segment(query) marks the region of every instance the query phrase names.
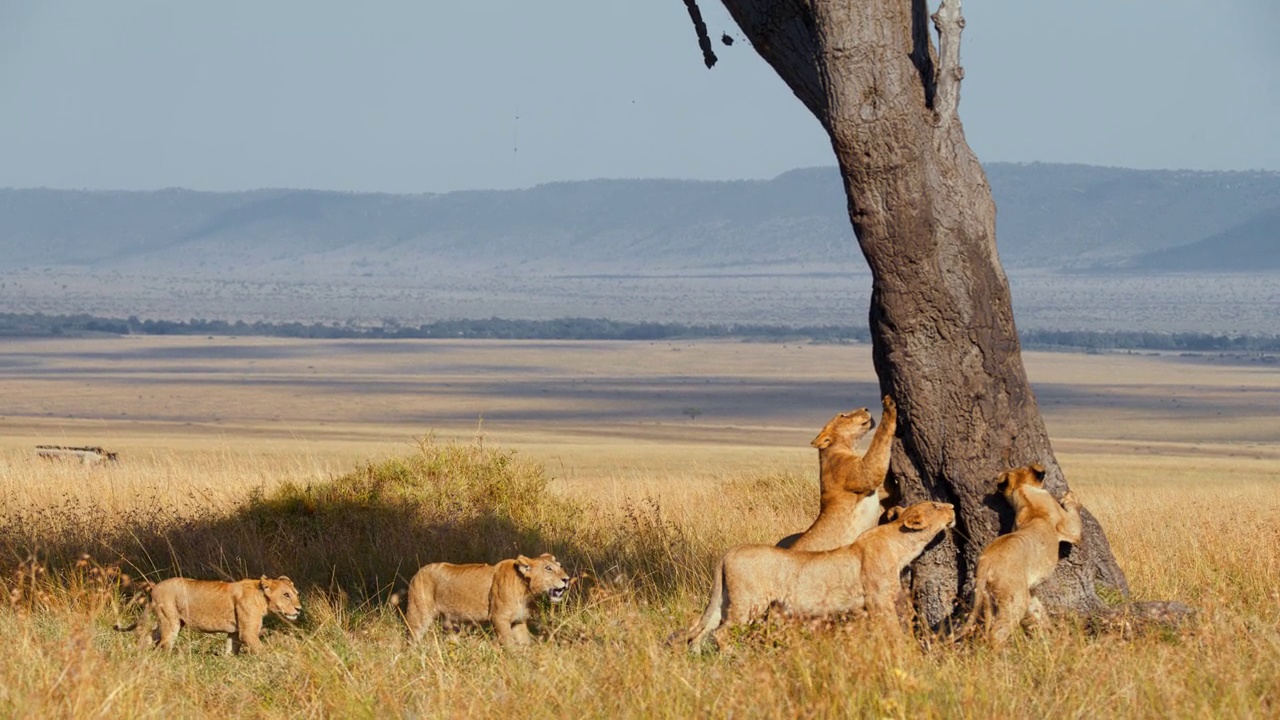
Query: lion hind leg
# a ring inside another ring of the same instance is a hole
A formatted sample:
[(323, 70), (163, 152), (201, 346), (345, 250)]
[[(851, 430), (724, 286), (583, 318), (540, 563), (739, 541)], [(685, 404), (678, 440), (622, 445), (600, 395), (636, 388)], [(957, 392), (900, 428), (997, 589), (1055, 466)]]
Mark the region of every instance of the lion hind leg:
[[(422, 640), (428, 628), (435, 622), (437, 614), (435, 604), (431, 598), (419, 600), (415, 595), (410, 595), (407, 608), (404, 615), (407, 637), (410, 643), (417, 643)], [(446, 620), (446, 625), (451, 625), (450, 621)]]
[(1022, 620), (1022, 627), (1027, 630), (1040, 630), (1047, 626), (1048, 622), (1047, 613), (1042, 602), (1037, 598), (1032, 596), (1028, 604), (1026, 616)]
[(711, 636), (717, 648), (724, 648), (727, 635), (732, 628), (748, 624), (768, 617), (770, 605), (753, 605), (739, 601), (728, 604), (721, 614), (721, 619), (718, 626), (712, 631)]
[(172, 650), (182, 625), (182, 621), (176, 610), (160, 606), (154, 608), (157, 621), (157, 626), (153, 634), (155, 638), (157, 646), (165, 650)]
[(128, 626), (115, 625), (115, 629), (124, 632), (134, 632), (136, 636), (136, 643), (139, 649), (150, 649), (156, 646), (160, 640), (160, 627), (155, 622), (151, 608), (147, 607), (139, 619)]
[(1028, 612), (1030, 603), (1029, 593), (1023, 591), (1015, 594), (997, 607), (991, 630), (991, 637), (993, 644), (1000, 644), (1008, 640), (1016, 628), (1017, 629)]
[(975, 587), (973, 605), (963, 625), (955, 636), (957, 640), (969, 637), (974, 631), (979, 620), (983, 621), (988, 628), (991, 622), (991, 599), (987, 587), (986, 576), (979, 562), (978, 578)]

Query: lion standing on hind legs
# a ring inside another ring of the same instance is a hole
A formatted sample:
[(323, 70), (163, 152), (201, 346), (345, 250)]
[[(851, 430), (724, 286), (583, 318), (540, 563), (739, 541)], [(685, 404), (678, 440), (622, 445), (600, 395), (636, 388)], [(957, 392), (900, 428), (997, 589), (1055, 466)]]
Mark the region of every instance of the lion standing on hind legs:
[(810, 444), (819, 451), (821, 492), (819, 515), (804, 533), (786, 537), (776, 545), (781, 548), (814, 551), (845, 547), (879, 523), (881, 512), (879, 492), (889, 470), (890, 452), (896, 430), (897, 408), (892, 398), (886, 394), (883, 399), (883, 416), (865, 455), (858, 453), (854, 445), (877, 425), (867, 408), (836, 415)]
[(1042, 603), (1030, 593), (1054, 572), (1059, 559), (1059, 542), (1078, 544), (1082, 537), (1081, 506), (1070, 491), (1059, 502), (1042, 486), (1046, 468), (1037, 463), (1000, 474), (998, 484), (1016, 513), (1014, 531), (996, 538), (982, 552), (978, 559), (973, 607), (957, 637), (964, 637), (972, 633), (980, 616), (992, 643), (1004, 643), (1019, 624), (1044, 624), (1046, 616)]

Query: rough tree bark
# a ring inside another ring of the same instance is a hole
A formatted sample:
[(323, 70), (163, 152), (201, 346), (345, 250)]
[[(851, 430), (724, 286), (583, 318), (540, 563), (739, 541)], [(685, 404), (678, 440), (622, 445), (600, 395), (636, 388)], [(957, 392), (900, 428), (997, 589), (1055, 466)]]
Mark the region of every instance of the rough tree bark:
[[(996, 493), (995, 477), (1006, 468), (1038, 461), (1049, 469), (1046, 485), (1059, 498), (1067, 489), (1023, 367), (1007, 281), (995, 247), (995, 208), (985, 174), (966, 142), (957, 112), (962, 71), (958, 44), (963, 23), (959, 0), (943, 0), (931, 20), (940, 40), (935, 51), (926, 0), (721, 0), (752, 44), (827, 130), (843, 177), (853, 229), (874, 276), (870, 316), (874, 361), (882, 392), (895, 396), (899, 407), (899, 438), (893, 449), (890, 482), (907, 503), (932, 498), (956, 503), (959, 513), (958, 533), (923, 556), (913, 567), (912, 583), (924, 621), (937, 628), (971, 595), (970, 578), (980, 549), (1012, 523), (1011, 512)], [(1127, 595), (1127, 584), (1099, 524), (1086, 511), (1084, 541), (1063, 559), (1055, 576), (1036, 593), (1051, 608), (1089, 613), (1102, 609), (1099, 586)]]

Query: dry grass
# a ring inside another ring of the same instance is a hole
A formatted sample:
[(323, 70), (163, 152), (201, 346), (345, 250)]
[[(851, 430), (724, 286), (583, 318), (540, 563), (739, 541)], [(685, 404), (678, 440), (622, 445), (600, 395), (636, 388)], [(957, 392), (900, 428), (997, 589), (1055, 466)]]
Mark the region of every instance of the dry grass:
[[(712, 557), (730, 542), (771, 539), (802, 522), (812, 503), (803, 473), (672, 477), (647, 500), (608, 494), (569, 499), (549, 489), (540, 465), (499, 450), (447, 445), (335, 477), (305, 457), (268, 471), (231, 452), (181, 460), (157, 455), (149, 466), (107, 468), (92, 475), (106, 509), (99, 511), (81, 501), (82, 471), (7, 456), (4, 469), (6, 589), (25, 592), (0, 614), (0, 630), (12, 645), (0, 674), (0, 714), (61, 716), (130, 715), (458, 715), (542, 712), (598, 716), (707, 715), (943, 717), (1118, 716), (1138, 717), (1273, 716), (1280, 679), (1280, 483), (1274, 462), (1065, 457), (1082, 499), (1102, 520), (1139, 598), (1182, 598), (1204, 610), (1199, 624), (1185, 633), (1135, 637), (1093, 636), (1069, 623), (1000, 651), (942, 645), (885, 647), (855, 626), (831, 632), (775, 625), (754, 630), (721, 654), (693, 659), (662, 645), (668, 634), (689, 624), (700, 607)], [(126, 572), (169, 574), (168, 559), (142, 556), (141, 506), (187, 570), (206, 575), (287, 571), (306, 587), (306, 620), (296, 627), (272, 624), (263, 656), (223, 658), (211, 638), (184, 636), (173, 655), (137, 651), (129, 636), (109, 630), (122, 611), (111, 579), (77, 564), (78, 539), (99, 558), (123, 556)], [(540, 630), (546, 641), (521, 654), (502, 654), (482, 632), (405, 648), (396, 616), (376, 601), (405, 560), (496, 559), (517, 545), (528, 552), (549, 549), (596, 577), (565, 607), (544, 609)], [(23, 537), (57, 548), (44, 576), (19, 588), (18, 565)], [(222, 479), (199, 493), (183, 492), (162, 479), (172, 474)], [(447, 466), (433, 483), (395, 482), (435, 463)]]
[[(1275, 717), (1280, 709), (1280, 460), (1263, 440), (1275, 425), (1223, 391), (1238, 370), (1202, 367), (1167, 390), (1198, 405), (1195, 420), (1130, 403), (1125, 426), (1111, 426), (1106, 410), (1081, 401), (1106, 384), (1095, 377), (1054, 378), (1063, 406), (1045, 405), (1051, 427), (1074, 429), (1058, 446), (1076, 492), (1102, 523), (1139, 599), (1181, 598), (1202, 610), (1198, 622), (1188, 630), (1126, 637), (1092, 634), (1069, 622), (1000, 650), (926, 643), (883, 644), (854, 625), (829, 631), (774, 624), (743, 632), (724, 652), (695, 658), (663, 645), (668, 634), (690, 624), (704, 600), (711, 562), (729, 543), (772, 540), (804, 526), (816, 506), (812, 451), (804, 447), (813, 429), (779, 418), (778, 430), (740, 426), (737, 441), (701, 420), (660, 429), (611, 420), (577, 433), (551, 421), (511, 423), (512, 448), (446, 439), (418, 448), (392, 423), (358, 422), (363, 405), (326, 440), (269, 433), (230, 417), (223, 434), (208, 438), (179, 424), (99, 425), (126, 454), (123, 464), (91, 470), (30, 458), (29, 437), (42, 425), (10, 416), (0, 442), (0, 565), (9, 602), (0, 607), (0, 632), (11, 644), (0, 668), (0, 716), (458, 716), (537, 713), (591, 716), (944, 717)], [(554, 551), (572, 567), (593, 574), (564, 606), (541, 608), (540, 643), (524, 652), (503, 654), (483, 631), (406, 648), (396, 615), (380, 602), (386, 591), (427, 560), (495, 560), (515, 551)], [(299, 625), (270, 621), (263, 655), (223, 658), (216, 638), (183, 635), (174, 653), (142, 652), (110, 625), (127, 614), (111, 564), (130, 575), (290, 573), (303, 588), (306, 611)], [(1117, 363), (1109, 379), (1138, 396), (1160, 382), (1148, 370)], [(1229, 442), (1222, 424), (1251, 429), (1263, 439)], [(71, 427), (88, 427), (87, 413), (68, 404)], [(1271, 393), (1276, 378), (1260, 375), (1247, 385)], [(1071, 356), (1041, 358), (1070, 374)], [(763, 446), (742, 438), (776, 438)]]

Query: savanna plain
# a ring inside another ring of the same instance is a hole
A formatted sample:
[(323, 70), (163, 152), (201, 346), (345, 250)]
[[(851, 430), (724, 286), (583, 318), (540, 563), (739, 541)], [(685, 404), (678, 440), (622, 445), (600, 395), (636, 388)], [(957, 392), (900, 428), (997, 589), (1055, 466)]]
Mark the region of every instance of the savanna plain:
[[(808, 441), (834, 413), (868, 405), (878, 416), (878, 392), (867, 346), (714, 342), (299, 341), (255, 338), (128, 337), (5, 341), (0, 361), (0, 555), (1, 715), (63, 717), (345, 716), (832, 717), (1276, 717), (1280, 710), (1280, 369), (1273, 364), (1141, 354), (1026, 353), (1025, 360), (1060, 461), (1078, 498), (1103, 524), (1136, 599), (1178, 599), (1198, 609), (1195, 621), (1178, 629), (1102, 633), (1070, 617), (998, 649), (919, 635), (897, 642), (872, 635), (855, 621), (826, 627), (771, 621), (736, 633), (722, 650), (694, 657), (664, 642), (702, 611), (715, 558), (735, 542), (770, 542), (804, 528), (817, 511), (817, 462)], [(486, 562), (549, 550), (580, 578), (562, 605), (537, 604), (534, 646), (505, 653), (482, 628), (433, 636), (411, 648), (388, 598), (422, 564), (438, 560)], [(180, 575), (216, 579), (288, 574), (303, 591), (300, 621), (268, 620), (263, 653), (223, 657), (221, 638), (182, 633), (174, 653), (140, 649), (134, 636), (111, 627), (134, 616), (128, 584)], [(39, 443), (103, 445), (120, 453), (120, 462), (94, 467), (38, 460), (32, 450)]]

